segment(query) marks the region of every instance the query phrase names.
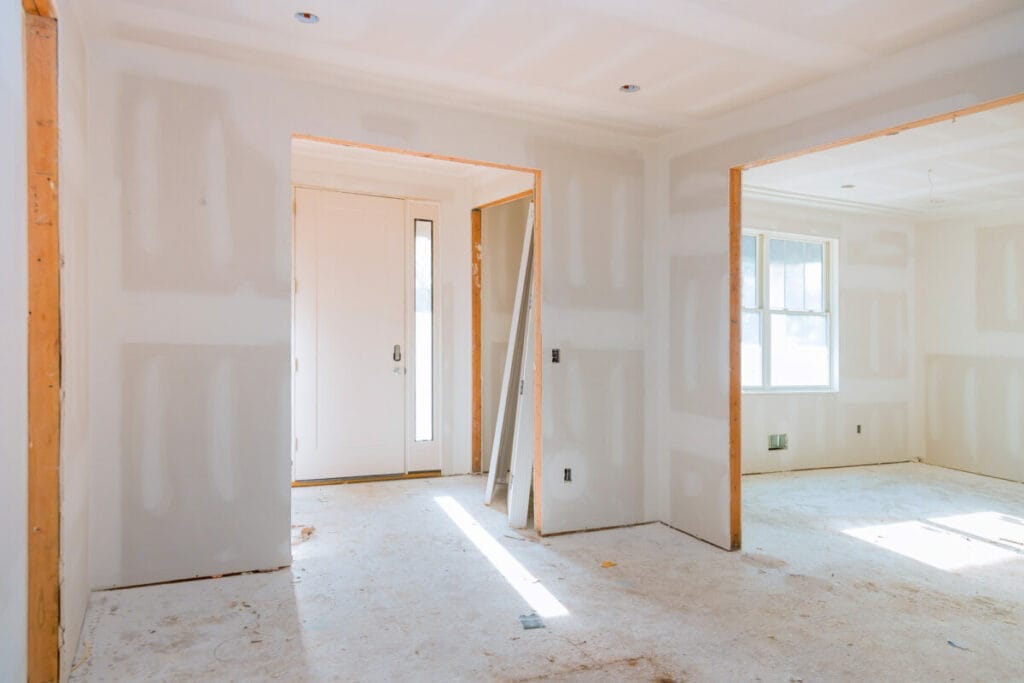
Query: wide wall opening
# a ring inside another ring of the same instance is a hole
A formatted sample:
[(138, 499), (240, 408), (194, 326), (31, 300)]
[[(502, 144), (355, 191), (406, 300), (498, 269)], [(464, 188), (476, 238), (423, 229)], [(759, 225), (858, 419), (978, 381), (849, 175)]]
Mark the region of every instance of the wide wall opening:
[(734, 391), (740, 389), (741, 448), (732, 452), (743, 477), (744, 542), (785, 557), (794, 547), (828, 549), (852, 562), (905, 563), (908, 572), (986, 575), (995, 582), (1024, 575), (1024, 510), (1020, 496), (1024, 470), (1024, 242), (1024, 98), (1017, 98), (882, 132), (868, 138), (741, 169), (740, 201), (733, 214)]

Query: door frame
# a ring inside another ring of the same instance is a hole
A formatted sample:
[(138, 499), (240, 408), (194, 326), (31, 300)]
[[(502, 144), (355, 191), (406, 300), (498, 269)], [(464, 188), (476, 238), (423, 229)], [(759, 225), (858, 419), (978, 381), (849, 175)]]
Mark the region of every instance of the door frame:
[(906, 131), (1009, 105), (1024, 102), (1024, 92), (973, 105), (937, 115), (771, 157), (756, 160), (734, 166), (729, 169), (729, 248), (729, 338), (728, 342), (729, 390), (730, 550), (737, 550), (741, 548), (742, 534), (741, 482), (742, 432), (741, 406), (742, 400), (741, 359), (742, 313), (741, 242), (742, 237), (742, 175), (745, 170)]
[(482, 354), (481, 348), (482, 334), (481, 288), (482, 284), (482, 210), (534, 196), (534, 190), (527, 190), (479, 205), (471, 210), (471, 265), (472, 287), (471, 295), (472, 327), (472, 448), (471, 452), (472, 472), (477, 475), (482, 472)]
[[(542, 170), (535, 168), (404, 149), (308, 134), (293, 133), (290, 139), (308, 141), (380, 152), (388, 154), (396, 154), (520, 172), (531, 174), (534, 180), (532, 192), (535, 210), (534, 232), (533, 281), (534, 366), (533, 379), (535, 395), (534, 418), (533, 512), (536, 531), (542, 534), (542, 437), (543, 433), (542, 416), (542, 383), (543, 357), (542, 334), (542, 216)], [(294, 320), (294, 305), (292, 305), (292, 315)], [(292, 208), (294, 220), (294, 202)]]

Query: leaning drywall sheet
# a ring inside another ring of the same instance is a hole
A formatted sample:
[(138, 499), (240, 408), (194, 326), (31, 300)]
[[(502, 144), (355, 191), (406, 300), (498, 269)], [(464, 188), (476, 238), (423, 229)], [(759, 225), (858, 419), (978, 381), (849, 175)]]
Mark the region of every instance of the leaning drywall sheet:
[(491, 454), (489, 459), (488, 478), (483, 501), (489, 505), (493, 500), (495, 486), (500, 483), (507, 483), (507, 473), (511, 460), (513, 436), (520, 395), (517, 384), (524, 362), (524, 350), (527, 325), (526, 317), (529, 312), (529, 299), (532, 288), (534, 208), (532, 202), (527, 216), (516, 288), (516, 293), (500, 392)]
[(481, 450), (484, 468), (488, 467), (488, 457), (492, 452), (503, 370), (508, 347), (508, 331), (511, 324), (515, 298), (517, 279), (527, 215), (531, 203), (528, 198), (482, 210), (481, 224), (481, 265), (480, 280), (481, 314), (480, 329), (481, 379)]
[(523, 352), (523, 360), (517, 382), (514, 382), (514, 389), (518, 394), (517, 409), (515, 414), (509, 474), (507, 505), (509, 525), (514, 528), (525, 528), (528, 524), (534, 465), (534, 408), (535, 386), (533, 381), (534, 365), (533, 351), (535, 347), (533, 318), (530, 314), (531, 307), (527, 306)]

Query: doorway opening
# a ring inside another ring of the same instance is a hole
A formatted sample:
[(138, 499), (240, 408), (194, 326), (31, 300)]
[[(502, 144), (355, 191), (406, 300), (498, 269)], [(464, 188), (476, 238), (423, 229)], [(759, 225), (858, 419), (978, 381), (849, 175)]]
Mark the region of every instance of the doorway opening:
[[(529, 311), (517, 310), (516, 303), (522, 301), (521, 278), (526, 277), (524, 259), (528, 258), (529, 236), (533, 191), (526, 190), (488, 202), (473, 209), (472, 217), (473, 399), (473, 472), (489, 474), (485, 503), (507, 507), (511, 464), (499, 455), (512, 450), (514, 438), (513, 424), (507, 419), (509, 383), (518, 383), (514, 378), (523, 376), (522, 363), (515, 362), (514, 351), (510, 353), (517, 331), (517, 316), (525, 316)], [(529, 406), (524, 403), (516, 409), (528, 410)], [(515, 525), (523, 525), (527, 520), (519, 520)]]
[[(479, 301), (473, 267), (475, 216), (515, 196), (539, 204), (539, 170), (297, 135), (292, 137), (293, 247), (292, 362), (293, 486), (481, 472), (479, 441)], [(536, 419), (532, 441), (534, 485), (539, 485), (541, 425)], [(533, 250), (531, 291), (540, 292), (540, 248)], [(532, 356), (534, 390), (539, 396), (541, 379), (538, 359)], [(535, 296), (533, 333), (539, 337), (540, 298)], [(533, 231), (540, 237), (539, 210)]]
[(1024, 474), (1024, 426), (1019, 418), (1024, 399), (1024, 269), (1024, 94), (825, 146), (731, 169), (730, 209), (730, 367), (732, 514), (734, 546), (739, 547), (741, 514), (739, 491), (742, 475), (746, 498), (742, 510), (747, 544), (771, 554), (775, 545), (801, 548), (801, 562), (824, 548), (864, 567), (898, 564), (923, 577), (968, 573), (991, 582), (992, 589), (1024, 577), (1024, 507), (1019, 503)]

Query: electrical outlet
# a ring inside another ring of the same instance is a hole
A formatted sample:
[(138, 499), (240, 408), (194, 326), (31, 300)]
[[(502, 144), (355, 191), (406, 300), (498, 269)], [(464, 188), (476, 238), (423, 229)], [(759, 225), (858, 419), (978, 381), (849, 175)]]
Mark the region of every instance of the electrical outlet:
[(552, 348), (552, 363), (560, 363), (560, 349), (556, 348)]
[(571, 468), (564, 468), (563, 482), (572, 482), (572, 472)]
[(862, 432), (862, 427), (859, 423), (856, 427), (856, 432), (857, 434), (861, 434)]
[(780, 434), (770, 434), (768, 448), (769, 451), (776, 450), (783, 450), (788, 449), (788, 436), (785, 432)]

